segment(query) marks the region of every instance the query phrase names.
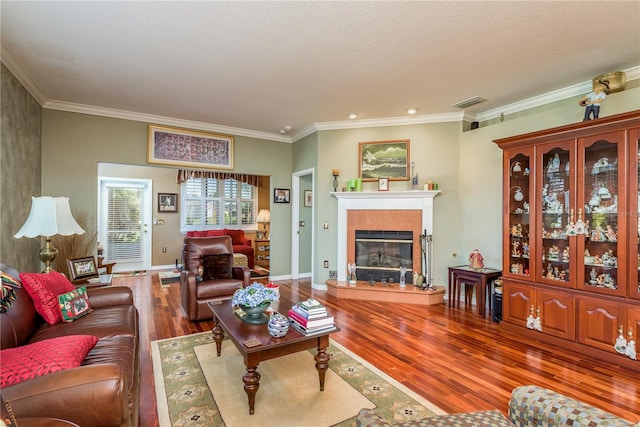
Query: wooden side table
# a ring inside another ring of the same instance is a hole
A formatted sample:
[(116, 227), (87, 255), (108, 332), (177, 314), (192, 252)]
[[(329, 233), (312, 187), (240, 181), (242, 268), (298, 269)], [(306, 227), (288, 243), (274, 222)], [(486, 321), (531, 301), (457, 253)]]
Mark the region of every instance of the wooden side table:
[(100, 268), (105, 268), (106, 270), (106, 274), (112, 274), (112, 270), (116, 263), (115, 262), (105, 263), (103, 264), (104, 257), (100, 256), (98, 256), (98, 263), (97, 267)]
[(449, 274), (448, 285), (448, 292), (449, 296), (448, 303), (448, 307), (454, 307), (457, 301), (459, 306), (460, 286), (462, 284), (476, 286), (477, 292), (477, 296), (478, 314), (483, 317), (485, 316), (485, 301), (489, 300), (489, 311), (491, 311), (491, 302), (490, 295), (486, 296), (491, 287), (486, 286), (501, 276), (502, 270), (487, 268), (475, 269), (468, 266), (455, 266), (453, 267), (448, 267)]

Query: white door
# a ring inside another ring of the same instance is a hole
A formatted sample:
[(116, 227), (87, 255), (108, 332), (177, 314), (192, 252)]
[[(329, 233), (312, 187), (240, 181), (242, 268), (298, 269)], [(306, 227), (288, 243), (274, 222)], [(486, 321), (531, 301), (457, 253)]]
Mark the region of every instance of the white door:
[[(292, 279), (298, 279), (302, 277), (311, 277), (313, 287), (314, 271), (315, 249), (314, 241), (315, 237), (314, 225), (315, 219), (315, 208), (304, 207), (304, 199), (302, 195), (306, 189), (315, 189), (315, 180), (314, 169), (312, 168), (293, 173), (292, 178), (292, 196), (291, 200), (292, 212), (291, 275)], [(307, 210), (304, 216), (304, 228), (300, 222), (303, 217), (301, 213), (301, 209)], [(304, 188), (300, 187), (304, 182)]]
[(99, 216), (99, 240), (104, 247), (105, 252), (104, 256), (106, 261), (115, 262), (114, 272), (146, 270), (151, 269), (151, 235), (150, 231), (151, 217), (151, 180), (131, 179), (99, 177), (99, 204), (98, 208)]

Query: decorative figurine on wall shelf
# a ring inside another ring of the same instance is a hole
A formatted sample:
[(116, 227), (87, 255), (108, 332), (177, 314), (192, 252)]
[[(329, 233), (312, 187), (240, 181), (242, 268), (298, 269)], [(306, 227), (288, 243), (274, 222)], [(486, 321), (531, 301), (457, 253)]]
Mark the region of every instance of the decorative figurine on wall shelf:
[(599, 112), (600, 106), (602, 102), (606, 97), (605, 91), (609, 90), (609, 80), (599, 80), (595, 86), (594, 90), (588, 94), (584, 97), (580, 99), (579, 104), (581, 106), (586, 107), (584, 116), (583, 121), (587, 121), (591, 118), (596, 119), (599, 117)]
[(470, 267), (476, 269), (480, 269), (484, 268), (483, 256), (481, 254), (478, 249), (475, 249), (469, 256)]

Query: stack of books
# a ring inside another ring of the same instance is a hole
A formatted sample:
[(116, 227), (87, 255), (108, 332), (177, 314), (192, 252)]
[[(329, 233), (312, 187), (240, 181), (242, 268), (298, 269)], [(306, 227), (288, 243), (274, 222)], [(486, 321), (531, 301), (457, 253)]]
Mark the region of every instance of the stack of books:
[(288, 313), (291, 326), (298, 331), (306, 335), (330, 331), (335, 328), (334, 317), (328, 313), (326, 307), (311, 297), (310, 299), (294, 304)]

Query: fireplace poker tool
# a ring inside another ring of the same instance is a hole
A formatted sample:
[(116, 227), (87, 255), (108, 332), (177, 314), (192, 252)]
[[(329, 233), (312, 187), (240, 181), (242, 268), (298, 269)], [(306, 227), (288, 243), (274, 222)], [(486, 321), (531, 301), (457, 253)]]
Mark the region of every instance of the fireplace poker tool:
[[(425, 228), (424, 234), (420, 236), (420, 243), (422, 255), (423, 260), (422, 260), (421, 264), (423, 263), (424, 267), (423, 271), (424, 273), (423, 275), (422, 290), (433, 290), (437, 289), (432, 284), (432, 235), (427, 235)], [(421, 267), (422, 270), (422, 264)]]

